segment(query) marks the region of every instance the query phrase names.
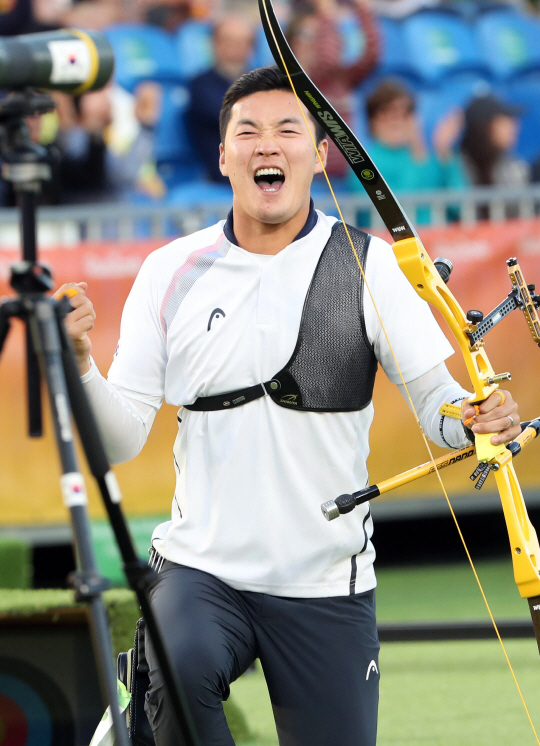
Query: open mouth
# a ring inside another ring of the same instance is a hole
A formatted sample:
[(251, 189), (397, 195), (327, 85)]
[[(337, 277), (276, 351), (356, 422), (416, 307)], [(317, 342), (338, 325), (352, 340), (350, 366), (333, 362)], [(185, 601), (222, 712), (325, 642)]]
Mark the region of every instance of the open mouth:
[(279, 191), (284, 182), (285, 178), (283, 171), (278, 168), (260, 168), (255, 173), (254, 180), (258, 187), (265, 193), (275, 193)]

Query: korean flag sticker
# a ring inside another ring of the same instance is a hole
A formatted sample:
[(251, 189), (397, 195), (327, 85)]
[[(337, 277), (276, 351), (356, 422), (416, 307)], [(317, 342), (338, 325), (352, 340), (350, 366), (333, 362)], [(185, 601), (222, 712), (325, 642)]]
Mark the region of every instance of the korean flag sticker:
[(91, 57), (89, 48), (83, 40), (77, 39), (69, 39), (65, 40), (60, 40), (50, 41), (48, 45), (52, 60), (52, 67), (50, 79), (51, 83), (56, 84), (82, 84), (89, 78), (91, 71)]

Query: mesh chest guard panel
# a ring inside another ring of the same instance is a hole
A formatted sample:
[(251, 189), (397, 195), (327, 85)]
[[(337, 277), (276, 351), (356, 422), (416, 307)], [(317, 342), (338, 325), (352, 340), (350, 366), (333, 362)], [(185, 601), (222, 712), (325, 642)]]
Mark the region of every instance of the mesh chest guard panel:
[[(377, 365), (377, 360), (366, 334), (363, 311), (363, 299), (364, 281), (341, 222), (335, 224), (330, 238), (319, 260), (305, 301), (296, 348), (288, 363), (272, 380), (280, 382), (280, 390), (267, 392), (276, 404), (298, 411), (330, 412), (362, 410), (371, 401)], [(348, 225), (349, 232), (361, 263), (364, 268), (370, 236)]]

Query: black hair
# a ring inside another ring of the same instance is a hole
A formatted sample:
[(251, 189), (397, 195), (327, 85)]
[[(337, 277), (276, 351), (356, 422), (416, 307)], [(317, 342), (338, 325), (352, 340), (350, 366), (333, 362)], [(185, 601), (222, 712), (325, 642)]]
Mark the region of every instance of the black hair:
[[(254, 69), (244, 74), (231, 85), (225, 94), (219, 116), (219, 123), (221, 142), (224, 143), (226, 131), (231, 117), (231, 111), (234, 104), (241, 99), (250, 95), (263, 91), (281, 90), (291, 92), (292, 90), (289, 80), (285, 74), (280, 71), (276, 65)], [(310, 114), (315, 126), (315, 137), (317, 145), (327, 136), (321, 124)]]

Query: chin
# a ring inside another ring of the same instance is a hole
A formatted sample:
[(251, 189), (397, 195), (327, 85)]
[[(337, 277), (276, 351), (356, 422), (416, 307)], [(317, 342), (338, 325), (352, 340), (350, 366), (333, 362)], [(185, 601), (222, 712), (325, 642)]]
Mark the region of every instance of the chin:
[(285, 222), (292, 217), (291, 211), (284, 206), (276, 206), (262, 207), (257, 210), (257, 219), (264, 223), (271, 224), (277, 224)]
[(253, 205), (254, 211), (258, 219), (262, 220), (264, 222), (281, 222), (283, 216), (288, 212), (290, 212), (290, 205), (287, 205), (286, 201), (282, 200), (262, 199), (264, 200), (258, 200), (256, 204)]

